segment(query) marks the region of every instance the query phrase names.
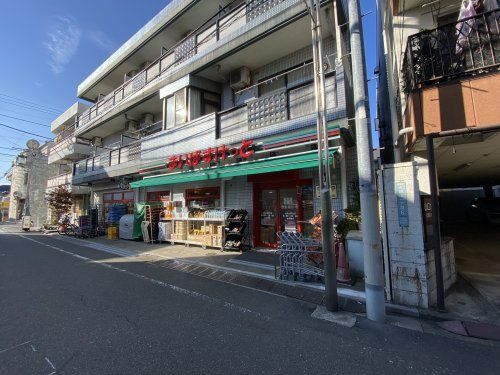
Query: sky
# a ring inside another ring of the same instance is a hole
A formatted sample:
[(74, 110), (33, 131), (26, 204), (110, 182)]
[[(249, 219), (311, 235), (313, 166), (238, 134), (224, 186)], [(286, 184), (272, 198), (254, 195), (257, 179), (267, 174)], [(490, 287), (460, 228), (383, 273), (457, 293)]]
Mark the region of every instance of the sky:
[[(52, 138), (49, 124), (77, 100), (76, 94), (77, 86), (108, 57), (166, 5), (169, 0), (93, 0), (79, 1), (57, 0), (18, 0), (2, 2), (0, 15), (0, 184), (9, 183), (3, 176), (10, 167), (15, 154), (26, 145), (27, 140), (34, 138), (43, 143), (44, 137)], [(375, 27), (376, 23), (375, 0), (362, 0), (362, 14), (374, 11), (363, 17), (368, 78), (372, 77), (376, 61)], [(369, 84), (372, 118), (375, 112), (375, 80), (370, 80)], [(5, 125), (33, 133), (38, 136), (22, 133), (9, 129)], [(378, 136), (374, 133), (374, 146), (378, 145)]]

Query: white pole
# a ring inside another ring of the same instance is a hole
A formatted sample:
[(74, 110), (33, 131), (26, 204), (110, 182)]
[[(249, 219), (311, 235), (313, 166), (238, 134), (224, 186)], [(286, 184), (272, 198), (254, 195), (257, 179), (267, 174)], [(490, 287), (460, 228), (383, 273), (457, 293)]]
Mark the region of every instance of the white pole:
[(333, 226), (331, 194), (331, 185), (329, 159), (329, 147), (328, 130), (326, 120), (326, 105), (322, 42), (321, 25), (320, 4), (320, 0), (310, 0), (309, 4), (311, 20), (314, 75), (314, 82), (317, 118), (318, 157), (320, 193), (322, 216), (321, 214), (322, 243), (324, 263), (325, 293), (325, 306), (328, 311), (338, 311), (338, 306), (335, 255), (334, 249)]
[(383, 267), (379, 218), (378, 213), (378, 202), (376, 193), (370, 119), (364, 50), (361, 18), (358, 0), (349, 0), (348, 6), (353, 82), (353, 92), (355, 111), (357, 153), (361, 212), (363, 227), (364, 262), (365, 278), (365, 287), (367, 316), (370, 320), (381, 322), (385, 321), (385, 307)]

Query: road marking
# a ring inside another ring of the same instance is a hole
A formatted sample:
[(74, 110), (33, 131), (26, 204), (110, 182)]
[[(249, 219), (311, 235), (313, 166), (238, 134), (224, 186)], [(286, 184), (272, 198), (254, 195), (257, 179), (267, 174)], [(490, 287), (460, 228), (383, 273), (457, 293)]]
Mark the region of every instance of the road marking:
[(123, 273), (160, 286), (191, 297), (196, 298), (225, 307), (231, 310), (237, 311), (244, 314), (250, 314), (257, 318), (268, 321), (272, 318), (268, 316), (238, 305), (194, 291), (186, 289), (161, 281), (117, 267), (101, 261), (97, 261), (68, 251), (55, 246), (50, 245), (23, 235), (18, 234), (18, 236), (25, 239), (74, 257), (78, 259), (87, 261), (94, 264)]
[(34, 351), (32, 352), (36, 352), (37, 351), (35, 347), (32, 345), (30, 345), (32, 350)]
[(57, 370), (56, 369), (55, 367), (50, 360), (46, 357), (45, 356), (45, 361), (50, 365), (53, 370)]
[(12, 350), (25, 345), (30, 343), (31, 341), (32, 340), (25, 342), (24, 342), (16, 345), (12, 347), (6, 349), (0, 350), (0, 354), (1, 354), (8, 351)]

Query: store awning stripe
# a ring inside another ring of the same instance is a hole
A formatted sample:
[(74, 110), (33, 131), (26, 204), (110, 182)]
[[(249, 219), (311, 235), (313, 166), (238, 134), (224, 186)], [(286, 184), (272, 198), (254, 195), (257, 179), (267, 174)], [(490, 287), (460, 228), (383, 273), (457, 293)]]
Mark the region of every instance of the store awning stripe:
[[(131, 183), (132, 188), (166, 185), (197, 181), (210, 180), (240, 176), (258, 174), (315, 167), (318, 165), (317, 151), (313, 151), (308, 153), (284, 157), (280, 157), (241, 163), (208, 169), (168, 174), (160, 176), (145, 178), (142, 180)], [(330, 150), (331, 157), (337, 150)]]

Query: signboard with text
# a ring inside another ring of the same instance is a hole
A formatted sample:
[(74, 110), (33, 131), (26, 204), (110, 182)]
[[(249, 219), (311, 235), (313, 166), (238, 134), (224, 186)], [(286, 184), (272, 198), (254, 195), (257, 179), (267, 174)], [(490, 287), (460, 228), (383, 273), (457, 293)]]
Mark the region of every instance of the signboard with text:
[(171, 156), (168, 160), (168, 167), (170, 171), (183, 170), (185, 166), (192, 168), (205, 164), (209, 165), (212, 163), (217, 163), (220, 161), (234, 160), (239, 158), (246, 159), (254, 155), (254, 151), (252, 147), (253, 143), (253, 140), (243, 140), (240, 147), (228, 147), (225, 145), (217, 146), (180, 155)]

